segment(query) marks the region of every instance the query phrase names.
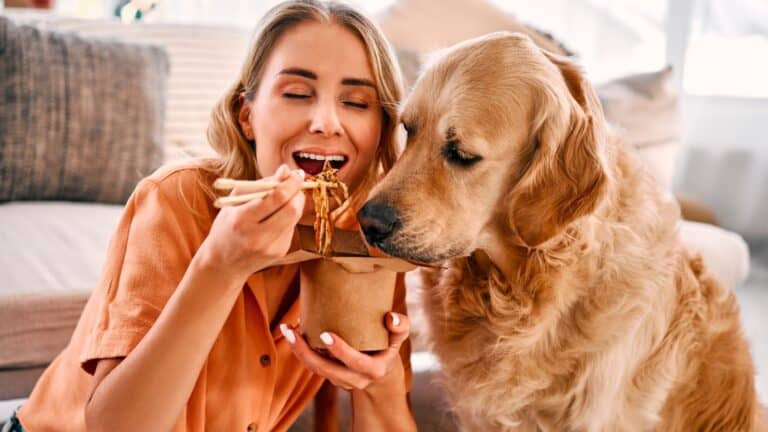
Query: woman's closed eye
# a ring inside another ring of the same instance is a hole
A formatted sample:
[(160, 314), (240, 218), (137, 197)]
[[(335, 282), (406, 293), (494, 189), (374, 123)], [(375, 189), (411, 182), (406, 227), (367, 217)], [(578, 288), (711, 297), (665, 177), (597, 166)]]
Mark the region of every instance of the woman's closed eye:
[(284, 94), (283, 92), (283, 97), (290, 99), (307, 99), (311, 97), (312, 95), (307, 93), (293, 92), (285, 92)]
[(366, 102), (361, 100), (348, 100), (350, 99), (342, 101), (344, 105), (358, 109), (364, 110), (368, 108), (370, 104)]
[[(370, 105), (368, 102), (360, 100), (343, 100), (342, 103), (347, 106), (357, 109), (363, 110), (368, 109)], [(305, 100), (310, 98), (314, 95), (308, 93), (296, 92), (286, 92), (281, 95), (285, 98), (290, 99)]]

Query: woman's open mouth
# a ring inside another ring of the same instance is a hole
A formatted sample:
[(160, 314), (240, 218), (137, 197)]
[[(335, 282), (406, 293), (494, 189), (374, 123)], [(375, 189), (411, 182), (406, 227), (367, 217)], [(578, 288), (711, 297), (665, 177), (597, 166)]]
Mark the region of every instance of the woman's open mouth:
[(301, 152), (294, 152), (292, 155), (294, 160), (298, 166), (308, 174), (313, 176), (318, 174), (322, 171), (325, 161), (328, 160), (333, 168), (339, 170), (348, 162), (348, 156), (341, 154), (331, 154), (323, 155), (315, 153)]

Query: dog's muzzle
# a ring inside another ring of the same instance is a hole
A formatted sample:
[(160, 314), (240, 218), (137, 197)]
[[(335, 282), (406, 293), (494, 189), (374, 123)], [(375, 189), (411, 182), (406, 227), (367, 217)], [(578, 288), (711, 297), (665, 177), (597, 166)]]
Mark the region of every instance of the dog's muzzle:
[(402, 222), (396, 210), (384, 202), (368, 201), (358, 213), (357, 217), (366, 239), (369, 244), (376, 247), (380, 247), (395, 233), (402, 227)]

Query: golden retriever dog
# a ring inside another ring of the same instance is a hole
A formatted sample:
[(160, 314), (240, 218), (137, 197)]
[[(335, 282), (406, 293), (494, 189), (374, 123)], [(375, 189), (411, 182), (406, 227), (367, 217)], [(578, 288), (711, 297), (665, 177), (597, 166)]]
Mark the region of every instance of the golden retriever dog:
[(368, 242), (391, 255), (434, 265), (423, 271), (423, 297), (434, 353), (439, 357), (452, 405), (464, 431), (752, 431), (761, 429), (750, 350), (740, 327), (738, 303), (733, 293), (715, 280), (698, 255), (686, 249), (678, 235), (679, 208), (674, 199), (660, 188), (639, 160), (609, 130), (594, 90), (572, 62), (539, 49), (526, 35), (495, 33), (448, 48), (420, 77), (401, 112), (408, 135), (405, 151), (389, 173), (376, 187), (357, 216)]

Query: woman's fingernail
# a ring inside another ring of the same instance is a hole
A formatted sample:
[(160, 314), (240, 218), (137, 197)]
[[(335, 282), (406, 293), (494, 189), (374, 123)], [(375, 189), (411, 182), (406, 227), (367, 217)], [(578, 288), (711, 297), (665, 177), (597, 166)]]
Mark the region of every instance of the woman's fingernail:
[(280, 330), (283, 335), (288, 341), (291, 344), (295, 344), (296, 340), (294, 332), (284, 323), (280, 323)]
[(392, 324), (395, 328), (396, 327), (399, 325), (400, 321), (400, 319), (398, 315), (394, 313), (390, 313), (390, 314), (392, 318)]
[(320, 338), (324, 344), (329, 346), (333, 344), (333, 340), (332, 336), (328, 333), (326, 332), (324, 332), (320, 334)]
[(305, 172), (303, 169), (299, 169), (294, 171), (298, 178), (299, 177), (302, 181), (305, 177)]

